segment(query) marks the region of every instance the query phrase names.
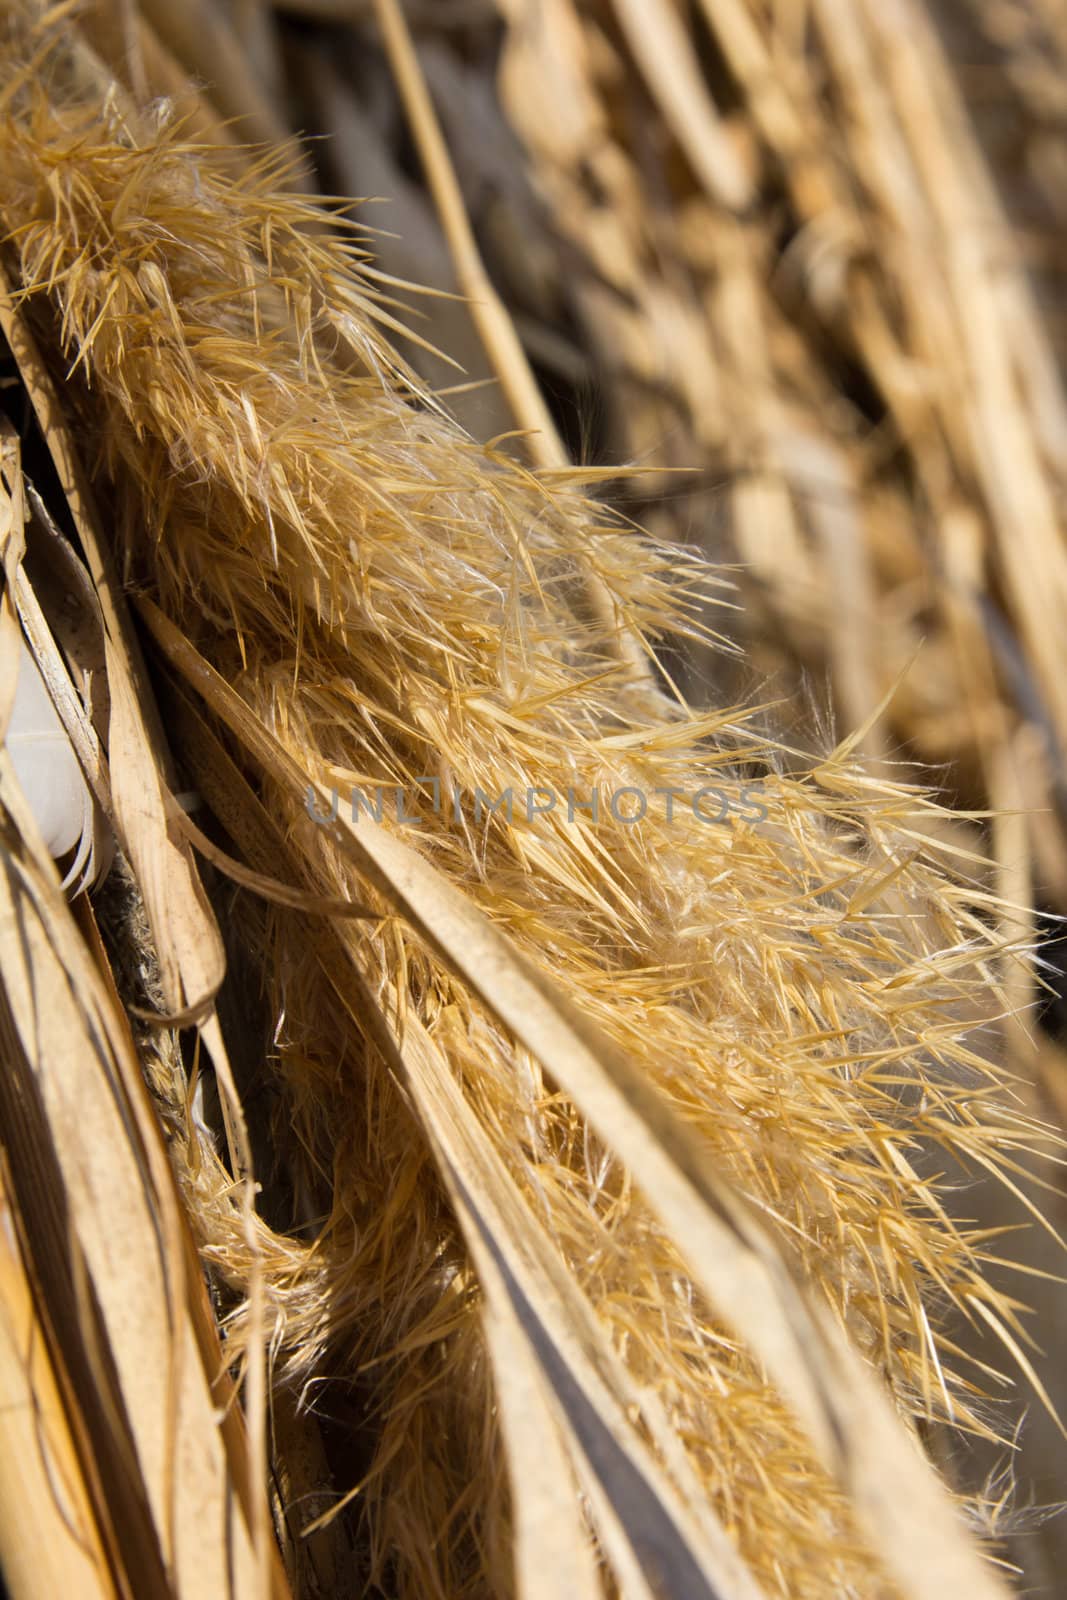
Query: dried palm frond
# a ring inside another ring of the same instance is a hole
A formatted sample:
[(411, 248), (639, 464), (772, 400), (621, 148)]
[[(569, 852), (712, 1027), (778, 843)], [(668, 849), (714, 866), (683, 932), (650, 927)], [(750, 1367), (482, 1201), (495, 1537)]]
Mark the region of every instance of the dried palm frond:
[[(239, 159), (115, 84), (65, 18), (6, 1), (0, 142), (3, 327), (101, 600), (110, 701), (105, 742), (112, 818), (145, 921), (139, 936), (161, 1025), (196, 1027), (196, 1057), (141, 1043), (174, 1166), (243, 1390), (251, 1439), (230, 1470), (262, 1475), (271, 1448), (284, 1524), (304, 1532), (299, 1484), (335, 1497), (326, 1511), (358, 1554), (287, 1559), (293, 1586), (312, 1595), (366, 1582), (403, 1597), (567, 1594), (996, 1597), (1006, 1590), (923, 1451), (920, 1432), (995, 1433), (983, 1383), (942, 1328), (948, 1305), (991, 1327), (1026, 1366), (1020, 1303), (991, 1281), (992, 1240), (945, 1211), (945, 1166), (1010, 1176), (1044, 1131), (1015, 1105), (1010, 1078), (983, 1055), (978, 1030), (1002, 1007), (990, 895), (957, 873), (930, 836), (933, 800), (858, 760), (864, 729), (805, 764), (750, 707), (692, 711), (650, 667), (662, 642), (702, 635), (699, 605), (722, 591), (696, 557), (630, 529), (557, 473), (540, 476), (464, 434), (388, 342), (397, 317), (358, 228), (285, 186), (285, 155)], [(58, 941), (48, 969), (96, 983), (6, 774), (7, 861), (32, 855), (33, 912)], [(204, 1416), (201, 1356), (189, 1398), (164, 1384), (146, 1333), (144, 1366), (165, 1416), (131, 1451), (167, 1461), (170, 1439), (195, 1437), (216, 1463), (224, 1446)], [(267, 1055), (275, 1103), (265, 1169), (244, 1067)], [(243, 1555), (270, 1582), (261, 1482), (242, 1499)], [(223, 938), (199, 880), (193, 845), (208, 863), (246, 994), (226, 997)], [(322, 1417), (320, 1452), (301, 1467), (293, 1395)], [(184, 815), (160, 728), (212, 819)], [(225, 1025), (226, 1004), (258, 1005), (263, 1035)], [(14, 1175), (31, 1259), (39, 1248), (30, 1196)], [(121, 590), (135, 594), (149, 664), (142, 663)], [(117, 1232), (144, 1215), (111, 1193)], [(692, 96), (678, 112), (680, 137), (706, 112)], [(281, 1421), (271, 1444), (263, 1438), (268, 1385)], [(10, 939), (1, 970), (7, 994), (21, 971)], [(991, 1534), (990, 1508), (970, 1502), (971, 1522)], [(152, 1501), (165, 1565), (175, 1546)], [(23, 1043), (25, 1077), (48, 1058)], [(741, 800), (731, 827), (715, 792)]]

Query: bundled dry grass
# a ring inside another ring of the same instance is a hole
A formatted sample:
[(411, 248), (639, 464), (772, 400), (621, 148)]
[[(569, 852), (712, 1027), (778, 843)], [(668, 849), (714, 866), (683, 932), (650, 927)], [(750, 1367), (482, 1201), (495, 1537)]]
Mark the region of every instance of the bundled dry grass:
[[(8, 3), (0, 146), (5, 328), (100, 595), (110, 704), (97, 777), (148, 922), (137, 938), (160, 1013), (199, 1028), (193, 1072), (217, 1078), (222, 1139), (177, 1047), (142, 1044), (188, 1216), (224, 1318), (227, 1361), (245, 1375), (251, 1473), (262, 1476), (264, 1387), (276, 1405), (270, 1449), (290, 1536), (313, 1489), (334, 1514), (328, 1540), (288, 1543), (289, 1579), (299, 1592), (343, 1594), (368, 1584), (401, 1596), (647, 1594), (996, 1596), (1004, 1589), (920, 1452), (918, 1432), (992, 1429), (978, 1372), (943, 1330), (949, 1306), (992, 1328), (1025, 1364), (1019, 1304), (988, 1280), (997, 1243), (946, 1213), (944, 1172), (1014, 1171), (1019, 1152), (1043, 1138), (981, 1046), (980, 1028), (1003, 1007), (992, 897), (954, 873), (930, 837), (934, 802), (857, 761), (861, 732), (808, 766), (746, 708), (694, 712), (635, 663), (635, 651), (700, 633), (699, 603), (717, 582), (694, 558), (627, 527), (580, 494), (581, 475), (534, 473), (464, 435), (388, 344), (392, 306), (355, 230), (287, 190), (283, 157), (242, 158), (117, 87), (61, 14), (36, 19)], [(245, 1495), (249, 1569), (202, 1579), (174, 1562), (161, 1489), (151, 1516), (176, 1593), (252, 1592), (270, 1581), (262, 1503)], [(228, 908), (230, 953), (268, 1035), (226, 1026), (223, 943), (198, 880), (190, 843), (244, 891)], [(687, 796), (758, 780), (767, 819), (726, 828), (701, 821)], [(264, 1133), (241, 1065), (265, 1055), (275, 1088), (262, 1201), (253, 1196), (253, 1146)], [(66, 916), (6, 786), (8, 860), (23, 859), (57, 927)], [(180, 767), (213, 818), (184, 818), (150, 707), (153, 681)], [(381, 788), (422, 813), (405, 824), (389, 798), (378, 818), (329, 799)], [(744, 203), (744, 168), (728, 158), (706, 176), (723, 205)], [(120, 590), (135, 595), (152, 667), (139, 664)], [(609, 803), (622, 787), (650, 798), (636, 823)], [(35, 1255), (24, 1163), (12, 1183)], [(527, 816), (531, 788), (576, 801)], [(297, 1392), (322, 1419), (321, 1436), (293, 1411)], [(970, 1502), (971, 1521), (989, 1533), (993, 1507)], [(476, 801), (512, 790), (512, 814)]]

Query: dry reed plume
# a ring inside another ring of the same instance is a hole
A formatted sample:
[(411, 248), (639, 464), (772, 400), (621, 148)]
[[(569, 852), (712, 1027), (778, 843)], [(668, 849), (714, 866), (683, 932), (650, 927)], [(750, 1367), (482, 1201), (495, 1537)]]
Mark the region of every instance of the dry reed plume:
[[(634, 531), (583, 495), (581, 474), (531, 471), (463, 434), (388, 343), (396, 311), (365, 235), (289, 189), (285, 155), (243, 155), (115, 86), (61, 8), (42, 17), (6, 3), (0, 130), (3, 328), (40, 426), (98, 592), (109, 711), (99, 717), (94, 779), (146, 918), (136, 937), (159, 1018), (198, 1029), (195, 1056), (167, 1028), (134, 1026), (250, 1424), (248, 1443), (228, 1435), (221, 1469), (209, 1419), (181, 1407), (216, 1377), (202, 1324), (197, 1382), (167, 1387), (169, 1440), (196, 1437), (219, 1472), (242, 1476), (239, 1560), (204, 1577), (189, 1554), (199, 1468), (178, 1451), (172, 1480), (146, 1487), (144, 1566), (182, 1594), (281, 1592), (261, 1499), (269, 1454), (289, 1582), (296, 1592), (417, 1597), (630, 1595), (995, 1597), (1005, 1589), (917, 1438), (998, 1426), (982, 1394), (998, 1377), (975, 1369), (942, 1329), (948, 1306), (993, 1329), (1026, 1366), (1021, 1306), (987, 1279), (998, 1243), (945, 1212), (946, 1173), (1016, 1172), (1019, 1152), (1045, 1140), (981, 1045), (980, 1027), (1001, 1009), (995, 907), (930, 838), (936, 805), (915, 787), (863, 769), (855, 736), (804, 765), (749, 707), (693, 711), (635, 659), (700, 631), (720, 583), (694, 556)], [(4, 766), (6, 870), (59, 947), (56, 986), (78, 940)], [(2, 970), (28, 1084), (45, 1073), (12, 930), (30, 914), (12, 898)], [(714, 827), (694, 814), (689, 795), (757, 783), (767, 818)], [(163, 1299), (197, 1301), (175, 1218), (166, 1239)], [(132, 1558), (120, 1524), (98, 1537), (100, 1593), (125, 1592), (114, 1572)], [(383, 789), (420, 813), (418, 824), (349, 811), (344, 796)], [(30, 1164), (8, 1155), (26, 1257), (36, 1259)], [(196, 873), (199, 851), (245, 992), (234, 1002), (217, 921)], [(31, 504), (27, 447), (12, 451), (8, 501)], [(310, 1495), (335, 1516), (318, 1538), (300, 1539)], [(136, 1456), (160, 1449), (129, 1396)], [(610, 801), (624, 787), (648, 802), (637, 822)], [(102, 1289), (104, 1340), (119, 1338), (120, 1309)], [(107, 1486), (88, 1484), (86, 1526), (102, 1519)], [(141, 664), (123, 597), (132, 595), (150, 667)], [(971, 1502), (973, 1527), (995, 1533), (995, 1507)], [(529, 790), (574, 800), (527, 814)], [(268, 1139), (247, 1071), (272, 1102)], [(173, 797), (184, 784), (203, 800), (189, 817)], [(163, 756), (152, 687), (178, 766)], [(511, 789), (513, 810), (476, 804)]]

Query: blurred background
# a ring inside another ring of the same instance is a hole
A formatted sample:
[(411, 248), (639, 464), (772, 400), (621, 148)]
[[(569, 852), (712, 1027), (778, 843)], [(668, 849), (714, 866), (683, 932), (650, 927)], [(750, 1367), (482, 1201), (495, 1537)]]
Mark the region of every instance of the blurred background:
[[(1061, 0), (327, 0), (141, 0), (140, 6), (100, 2), (96, 36), (148, 92), (171, 97), (197, 134), (232, 144), (293, 138), (292, 185), (352, 198), (380, 272), (438, 292), (430, 297), (397, 288), (407, 356), (471, 433), (484, 441), (519, 429), (507, 447), (544, 469), (603, 468), (599, 493), (635, 521), (732, 569), (735, 603), (708, 620), (741, 651), (701, 650), (670, 664), (691, 700), (769, 702), (768, 723), (800, 752), (855, 733), (873, 767), (928, 785), (964, 814), (942, 830), (965, 872), (996, 895), (1005, 939), (1045, 940), (1038, 960), (1004, 966), (1012, 1015), (997, 1023), (994, 1045), (1016, 1067), (1026, 1108), (1060, 1125), (1067, 1119), (1067, 1021), (1060, 920), (1067, 911), (1067, 450), (1067, 9)], [(1031, 1401), (1011, 1463), (1019, 1504), (1009, 1550), (1027, 1594), (1061, 1595), (1067, 1567), (1067, 1447), (1053, 1418)], [(1054, 1405), (1067, 1415), (1062, 1247), (1036, 1225), (1003, 1246), (1036, 1270), (1015, 1292), (1033, 1309), (1031, 1362)], [(1050, 1165), (1030, 1181), (1054, 1230), (1067, 1224), (1060, 1169)], [(1002, 1200), (973, 1183), (960, 1188), (958, 1212), (998, 1227)], [(970, 1481), (1004, 1471), (1008, 1450), (955, 1464)], [(1011, 1435), (1017, 1410), (997, 1418)]]

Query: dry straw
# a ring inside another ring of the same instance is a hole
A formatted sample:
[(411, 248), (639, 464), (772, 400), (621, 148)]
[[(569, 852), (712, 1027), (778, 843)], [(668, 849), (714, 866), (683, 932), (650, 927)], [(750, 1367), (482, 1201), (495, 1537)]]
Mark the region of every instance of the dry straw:
[[(11, 597), (29, 474), (76, 536), (93, 582), (106, 689), (94, 787), (117, 827), (127, 901), (105, 929), (67, 907), (4, 756), (2, 945), (6, 1191), (18, 1225), (3, 1308), (49, 1367), (3, 1369), (47, 1398), (49, 1458), (64, 1461), (88, 1594), (390, 1593), (400, 1596), (890, 1596), (991, 1600), (1007, 1589), (977, 1538), (996, 1508), (955, 1498), (924, 1455), (920, 1433), (992, 1431), (984, 1372), (943, 1331), (949, 1305), (993, 1331), (1026, 1368), (1020, 1304), (988, 1281), (995, 1240), (946, 1213), (944, 1169), (1011, 1176), (1041, 1134), (974, 1033), (1001, 1005), (990, 897), (954, 874), (929, 835), (938, 810), (920, 791), (863, 769), (860, 731), (803, 770), (743, 707), (693, 712), (633, 655), (701, 632), (701, 602), (718, 584), (695, 558), (623, 526), (558, 472), (540, 476), (463, 434), (387, 342), (397, 313), (356, 229), (291, 192), (285, 155), (242, 155), (113, 80), (64, 5), (44, 15), (5, 3), (1, 130), (2, 329), (52, 465), (29, 473), (31, 426), (4, 459), (4, 568)], [(328, 807), (333, 789), (426, 794), (431, 778), (449, 792), (572, 791), (573, 813), (424, 808), (417, 826)], [(628, 823), (606, 801), (617, 789), (681, 792), (759, 782), (765, 821), (708, 826), (683, 802)], [(655, 94), (683, 43), (668, 29), (646, 71)], [(676, 106), (677, 137), (703, 138), (699, 95)], [(221, 1374), (214, 1320), (243, 1398), (247, 1437)], [(739, 163), (722, 162), (717, 204), (742, 203)], [(210, 1309), (191, 1256), (190, 1228), (214, 1295)], [(177, 791), (195, 788), (202, 808), (187, 818)], [(380, 7), (401, 54), (399, 12)]]

